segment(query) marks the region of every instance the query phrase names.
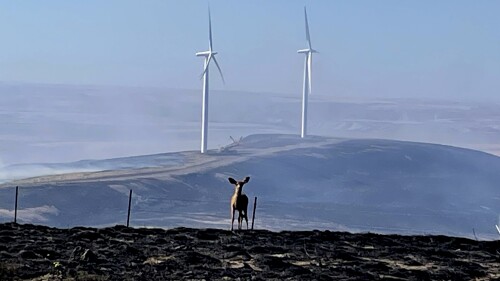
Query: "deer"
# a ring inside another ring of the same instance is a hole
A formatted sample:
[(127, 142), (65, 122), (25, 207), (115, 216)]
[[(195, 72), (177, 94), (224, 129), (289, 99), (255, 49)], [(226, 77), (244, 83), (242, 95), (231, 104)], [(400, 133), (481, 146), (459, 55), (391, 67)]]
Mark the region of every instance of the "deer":
[(233, 195), (231, 198), (231, 231), (233, 231), (234, 217), (236, 209), (239, 213), (238, 220), (238, 229), (241, 230), (242, 228), (243, 219), (245, 219), (248, 231), (248, 218), (247, 214), (248, 202), (249, 202), (248, 197), (244, 194), (242, 194), (242, 189), (245, 184), (249, 182), (250, 177), (246, 176), (244, 180), (240, 181), (237, 181), (230, 177), (228, 178), (229, 182), (235, 186), (235, 190)]

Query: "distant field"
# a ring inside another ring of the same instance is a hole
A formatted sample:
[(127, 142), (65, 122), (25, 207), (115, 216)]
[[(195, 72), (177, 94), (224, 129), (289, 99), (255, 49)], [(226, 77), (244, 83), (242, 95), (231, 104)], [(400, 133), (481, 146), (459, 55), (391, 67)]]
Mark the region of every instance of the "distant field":
[[(0, 166), (21, 163), (50, 163), (71, 162), (86, 159), (100, 159), (199, 149), (201, 108), (200, 91), (150, 88), (138, 88), (0, 83)], [(434, 100), (423, 100), (339, 97), (334, 93), (321, 95), (315, 94), (310, 97), (309, 133), (313, 135), (349, 138), (382, 138), (454, 145), (498, 154), (500, 134), (500, 105), (496, 103), (480, 103)], [(210, 98), (209, 127), (209, 148), (217, 149), (231, 142), (230, 138), (262, 133), (298, 134), (300, 122), (300, 93), (254, 93), (248, 92), (214, 91)]]

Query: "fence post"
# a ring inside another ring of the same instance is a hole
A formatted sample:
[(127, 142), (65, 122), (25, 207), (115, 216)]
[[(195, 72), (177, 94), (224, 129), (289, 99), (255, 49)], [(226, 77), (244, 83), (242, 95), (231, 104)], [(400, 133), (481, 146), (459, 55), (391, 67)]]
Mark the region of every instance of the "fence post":
[(15, 201), (14, 219), (14, 222), (16, 225), (17, 221), (17, 217), (18, 201), (18, 186), (16, 186)]
[(254, 228), (255, 213), (256, 209), (257, 201), (257, 197), (254, 198), (254, 203), (253, 212), (252, 221), (251, 230), (255, 229)]
[(129, 198), (128, 209), (127, 222), (126, 226), (129, 227), (130, 216), (131, 208), (131, 203), (132, 193), (132, 189), (130, 189)]

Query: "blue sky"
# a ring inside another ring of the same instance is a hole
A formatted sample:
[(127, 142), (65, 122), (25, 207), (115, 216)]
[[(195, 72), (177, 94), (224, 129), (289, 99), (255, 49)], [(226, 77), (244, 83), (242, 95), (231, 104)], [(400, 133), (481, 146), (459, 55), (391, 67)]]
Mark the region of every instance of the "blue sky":
[[(342, 96), (411, 97), (433, 97), (451, 99), (499, 99), (500, 79), (500, 1), (423, 0), (419, 1), (382, 0), (306, 1), (277, 0), (273, 1), (211, 1), (211, 5), (215, 49), (226, 79), (226, 85), (222, 84), (215, 71), (211, 72), (212, 87), (216, 89), (300, 94), (302, 81), (303, 57), (295, 52), (306, 46), (304, 30), (303, 7), (307, 4), (313, 46), (321, 53), (314, 57), (313, 74), (313, 93)], [(131, 1), (127, 0), (45, 1), (30, 0), (18, 1), (0, 0), (0, 81), (145, 86), (191, 89), (201, 89), (202, 59), (194, 56), (195, 52), (207, 50), (207, 1)]]

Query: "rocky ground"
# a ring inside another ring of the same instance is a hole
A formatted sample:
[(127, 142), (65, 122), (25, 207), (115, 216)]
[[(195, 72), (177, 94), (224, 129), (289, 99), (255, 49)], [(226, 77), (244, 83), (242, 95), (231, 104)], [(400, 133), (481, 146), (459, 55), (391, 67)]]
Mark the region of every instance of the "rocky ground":
[(366, 234), (354, 234), (342, 232), (318, 231), (291, 232), (287, 231), (277, 233), (263, 230), (231, 232), (226, 230), (177, 228), (173, 229), (138, 229), (121, 226), (100, 229), (84, 228), (59, 229), (32, 225), (7, 224), (0, 224), (0, 280), (177, 280), (181, 279), (202, 280), (284, 280), (459, 280), (500, 280), (500, 241), (476, 241), (467, 239), (442, 236), (411, 236)]

